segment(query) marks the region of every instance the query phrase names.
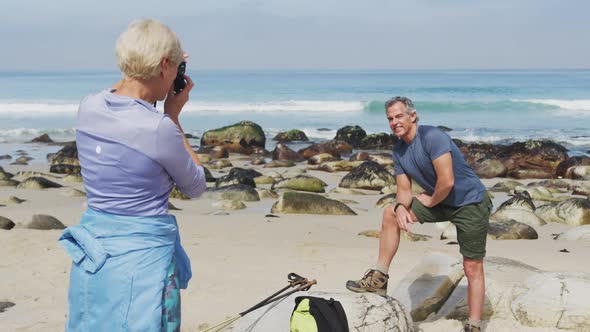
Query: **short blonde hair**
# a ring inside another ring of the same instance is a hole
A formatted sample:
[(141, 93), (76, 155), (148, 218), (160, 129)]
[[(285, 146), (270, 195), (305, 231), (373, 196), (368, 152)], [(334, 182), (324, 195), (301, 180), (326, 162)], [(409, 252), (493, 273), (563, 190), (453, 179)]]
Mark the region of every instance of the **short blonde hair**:
[(163, 58), (167, 57), (172, 65), (178, 65), (183, 59), (183, 51), (179, 40), (175, 32), (167, 26), (156, 20), (150, 19), (146, 19), (132, 22), (124, 32), (119, 37), (116, 44), (116, 57), (118, 66), (126, 78), (149, 79), (157, 76), (160, 72), (160, 64)]

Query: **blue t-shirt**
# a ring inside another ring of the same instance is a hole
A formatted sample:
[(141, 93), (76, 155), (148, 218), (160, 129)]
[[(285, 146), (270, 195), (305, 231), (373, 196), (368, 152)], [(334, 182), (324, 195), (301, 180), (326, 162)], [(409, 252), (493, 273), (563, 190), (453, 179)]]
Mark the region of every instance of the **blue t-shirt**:
[(449, 136), (437, 127), (423, 125), (418, 127), (416, 136), (408, 145), (401, 139), (393, 146), (393, 155), (395, 176), (405, 174), (415, 181), (430, 195), (434, 193), (437, 177), (432, 161), (446, 153), (450, 152), (451, 154), (454, 177), (454, 185), (449, 194), (441, 203), (448, 206), (457, 207), (481, 202), (486, 190), (478, 177), (467, 163), (456, 145)]

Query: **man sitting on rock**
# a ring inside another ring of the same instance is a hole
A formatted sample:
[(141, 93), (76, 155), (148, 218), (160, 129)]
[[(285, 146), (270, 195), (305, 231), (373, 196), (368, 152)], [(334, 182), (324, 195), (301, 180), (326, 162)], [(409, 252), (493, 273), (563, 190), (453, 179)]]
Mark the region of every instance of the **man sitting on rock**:
[[(485, 287), (483, 263), (490, 213), (492, 205), (485, 188), (479, 179), (468, 165), (458, 148), (448, 135), (436, 127), (423, 125), (419, 127), (417, 113), (412, 101), (404, 97), (395, 97), (385, 103), (386, 114), (392, 132), (401, 139), (393, 146), (393, 157), (397, 188), (396, 203), (384, 208), (377, 265), (375, 269), (370, 269), (361, 280), (347, 282), (346, 286), (349, 290), (357, 292), (372, 292), (383, 296), (387, 294), (388, 272), (391, 262), (397, 251), (400, 240), (400, 230), (408, 231), (409, 225), (415, 222), (437, 222), (450, 221), (457, 227), (457, 237), (463, 257), (463, 265), (468, 284), (469, 322), (465, 325), (464, 332), (480, 331), (480, 321), (484, 305)], [(426, 192), (413, 197), (412, 194), (411, 180), (416, 181)]]

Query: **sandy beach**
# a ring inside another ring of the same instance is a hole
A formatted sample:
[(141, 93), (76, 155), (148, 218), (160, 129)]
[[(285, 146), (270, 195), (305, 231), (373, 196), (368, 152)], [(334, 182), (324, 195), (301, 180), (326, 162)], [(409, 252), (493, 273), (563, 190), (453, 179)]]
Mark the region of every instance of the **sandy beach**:
[[(246, 202), (247, 208), (242, 210), (224, 211), (214, 205), (214, 200), (202, 198), (190, 201), (171, 199), (171, 203), (181, 210), (169, 211), (178, 218), (183, 244), (192, 261), (193, 277), (187, 290), (182, 292), (183, 331), (198, 331), (250, 307), (286, 284), (287, 273), (294, 272), (319, 282), (312, 290), (341, 293), (349, 292), (344, 287), (346, 280), (359, 278), (367, 268), (373, 268), (376, 262), (378, 239), (357, 235), (360, 231), (380, 229), (382, 211), (374, 205), (382, 195), (349, 195), (329, 193), (347, 172), (330, 173), (310, 170), (306, 173), (328, 183), (325, 196), (333, 199), (346, 200), (357, 216), (339, 216), (296, 214), (279, 214), (275, 217), (267, 217), (275, 200), (267, 198), (257, 202)], [(85, 197), (68, 197), (64, 195), (72, 188), (83, 190), (82, 183), (65, 182), (58, 178), (46, 177), (65, 186), (61, 188), (38, 190), (0, 187), (0, 201), (12, 196), (27, 200), (20, 204), (0, 203), (0, 215), (14, 221), (18, 225), (10, 231), (0, 231), (0, 240), (2, 244), (0, 300), (16, 303), (0, 315), (0, 331), (63, 331), (66, 318), (68, 277), (71, 261), (57, 241), (61, 230), (32, 230), (18, 227), (30, 220), (34, 214), (53, 215), (67, 226), (77, 224), (85, 208)], [(487, 255), (512, 259), (545, 271), (590, 273), (590, 265), (586, 264), (590, 243), (555, 241), (552, 235), (573, 228), (565, 224), (549, 223), (536, 229), (539, 235), (538, 240), (488, 240)], [(439, 240), (441, 229), (435, 225), (414, 224), (411, 232), (432, 236), (431, 240), (418, 242), (403, 241), (390, 270), (390, 291), (426, 254), (438, 252), (460, 257), (457, 246), (447, 244), (449, 240)], [(461, 329), (461, 321), (440, 319), (435, 321), (416, 322), (415, 331), (452, 331)], [(513, 321), (485, 321), (486, 331), (559, 331), (519, 326)], [(32, 166), (10, 165), (3, 168), (14, 175), (20, 171), (36, 171), (48, 173), (48, 166), (36, 164)], [(253, 167), (264, 174), (273, 171), (290, 174), (307, 167), (307, 163), (299, 163), (296, 167), (267, 169), (260, 166)], [(249, 161), (234, 154), (230, 159), (235, 167), (253, 168)], [(494, 193), (495, 208), (509, 197), (504, 193)], [(484, 184), (488, 187), (506, 179), (485, 179)], [(211, 172), (217, 177), (227, 173), (227, 169)], [(568, 254), (559, 251), (567, 248)], [(260, 185), (262, 189), (271, 185)]]

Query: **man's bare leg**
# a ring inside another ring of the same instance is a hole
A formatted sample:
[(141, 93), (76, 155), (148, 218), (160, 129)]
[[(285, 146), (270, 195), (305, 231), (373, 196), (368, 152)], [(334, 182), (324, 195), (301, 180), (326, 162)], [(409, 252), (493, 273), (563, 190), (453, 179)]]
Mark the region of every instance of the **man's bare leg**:
[(485, 281), (483, 259), (471, 259), (464, 257), (463, 261), (464, 271), (468, 281), (468, 292), (469, 318), (470, 322), (477, 323), (478, 327), (483, 312), (485, 295)]
[(387, 274), (391, 263), (399, 247), (400, 237), (400, 229), (392, 206), (388, 206), (383, 212), (381, 231), (379, 243), (379, 252), (377, 264), (377, 269), (383, 273)]

